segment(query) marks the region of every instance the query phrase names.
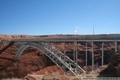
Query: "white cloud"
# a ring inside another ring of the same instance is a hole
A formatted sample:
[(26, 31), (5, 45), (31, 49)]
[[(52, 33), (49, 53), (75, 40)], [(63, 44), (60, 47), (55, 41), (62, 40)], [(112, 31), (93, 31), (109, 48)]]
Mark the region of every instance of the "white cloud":
[(74, 33), (77, 33), (79, 31), (75, 30), (74, 29)]
[(74, 29), (73, 34), (77, 34), (78, 32), (78, 28), (80, 27), (75, 27), (75, 31)]

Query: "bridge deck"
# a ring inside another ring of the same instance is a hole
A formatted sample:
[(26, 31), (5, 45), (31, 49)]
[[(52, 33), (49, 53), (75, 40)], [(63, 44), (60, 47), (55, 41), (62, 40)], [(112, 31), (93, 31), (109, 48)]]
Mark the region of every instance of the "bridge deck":
[(113, 39), (109, 40), (74, 40), (66, 39), (68, 40), (64, 39), (59, 40), (53, 39), (50, 40), (46, 39), (13, 39), (15, 40), (11, 40), (9, 41), (20, 42), (37, 42), (35, 41), (39, 42), (37, 41), (42, 42), (75, 42), (73, 41), (78, 42), (114, 42), (115, 41), (120, 42), (120, 40), (111, 40)]

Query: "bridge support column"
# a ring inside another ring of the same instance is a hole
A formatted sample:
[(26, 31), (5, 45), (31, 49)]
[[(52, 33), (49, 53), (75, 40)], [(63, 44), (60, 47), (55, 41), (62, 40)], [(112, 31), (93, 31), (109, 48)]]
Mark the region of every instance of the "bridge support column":
[(49, 47), (52, 52), (52, 43), (49, 43)]
[(117, 50), (117, 41), (115, 41), (115, 53)]
[[(78, 49), (77, 51), (78, 47), (77, 45), (78, 45), (76, 41), (74, 41), (73, 46), (73, 59), (77, 66), (78, 63)], [(75, 68), (75, 72), (77, 72), (77, 67), (76, 65)]]
[(66, 52), (66, 44), (64, 40), (64, 55)]
[(75, 42), (73, 42), (73, 61), (76, 62), (75, 53)]
[[(78, 42), (76, 42), (76, 63), (78, 66)], [(76, 73), (77, 71), (77, 65), (76, 67)]]
[[(66, 44), (64, 40), (64, 54), (66, 54)], [(66, 69), (64, 67), (64, 72), (66, 72)], [(64, 55), (64, 59), (65, 61), (65, 57)]]
[(92, 40), (92, 72), (94, 69), (94, 42)]
[(58, 44), (59, 43), (55, 42), (55, 48), (58, 49)]
[(88, 57), (87, 50), (88, 52), (87, 48), (87, 44), (88, 46), (87, 42), (85, 43), (86, 47), (86, 74), (87, 72), (87, 55)]
[(104, 64), (104, 42), (102, 42), (102, 67)]

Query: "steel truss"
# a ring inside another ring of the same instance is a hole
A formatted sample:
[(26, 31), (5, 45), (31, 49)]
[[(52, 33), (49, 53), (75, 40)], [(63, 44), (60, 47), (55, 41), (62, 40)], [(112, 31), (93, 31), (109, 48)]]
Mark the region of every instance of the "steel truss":
[(67, 56), (63, 53), (54, 47), (50, 45), (46, 44), (42, 42), (38, 44), (39, 43), (32, 43), (34, 42), (30, 43), (32, 42), (28, 42), (26, 43), (19, 48), (15, 56), (15, 60), (19, 60), (24, 50), (29, 47), (32, 46), (36, 48), (41, 51), (53, 61), (64, 73), (66, 73), (65, 70), (66, 69), (68, 69), (70, 73), (75, 74), (73, 75), (78, 76), (82, 73), (85, 73), (85, 70), (83, 69), (78, 65), (77, 64), (77, 63), (72, 60)]

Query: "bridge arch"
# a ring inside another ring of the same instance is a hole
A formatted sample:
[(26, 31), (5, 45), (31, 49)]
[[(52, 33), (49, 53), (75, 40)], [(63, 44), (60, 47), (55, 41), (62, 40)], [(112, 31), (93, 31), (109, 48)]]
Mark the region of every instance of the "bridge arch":
[(29, 47), (33, 47), (36, 48), (41, 51), (55, 63), (65, 74), (64, 68), (68, 68), (70, 72), (74, 74), (75, 75), (79, 75), (82, 73), (80, 72), (85, 73), (85, 70), (84, 70), (78, 65), (67, 56), (57, 49), (49, 45), (43, 43), (39, 43), (38, 45), (38, 43), (28, 42), (22, 45), (21, 46), (18, 50), (15, 56), (15, 60), (19, 60), (21, 56), (22, 55), (24, 50)]
[(25, 49), (29, 48), (27, 47), (32, 47), (38, 49), (38, 50), (43, 52), (44, 53), (41, 49), (42, 48), (38, 47), (39, 45), (35, 43), (26, 43), (22, 45), (21, 45), (17, 51), (17, 52), (15, 56), (15, 60), (19, 60)]
[(28, 42), (24, 44), (20, 46), (20, 47), (17, 52), (15, 56), (15, 60), (19, 60), (23, 53), (25, 49), (27, 49), (29, 47), (33, 47), (41, 51), (54, 62), (64, 73), (63, 69), (52, 59), (52, 58), (43, 51), (41, 46), (40, 45), (35, 43), (30, 43)]

